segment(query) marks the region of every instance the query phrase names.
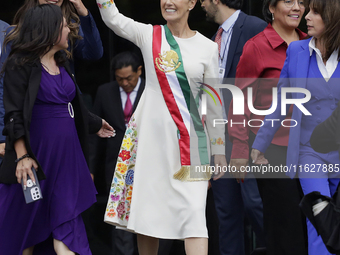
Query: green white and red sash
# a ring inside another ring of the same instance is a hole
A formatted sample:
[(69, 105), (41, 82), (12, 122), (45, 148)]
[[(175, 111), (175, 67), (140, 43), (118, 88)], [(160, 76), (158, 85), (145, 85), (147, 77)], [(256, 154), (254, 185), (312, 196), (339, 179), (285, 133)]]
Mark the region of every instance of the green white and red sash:
[[(178, 129), (178, 135), (181, 158), (182, 171), (185, 167), (189, 172), (190, 166), (197, 165), (205, 165), (209, 164), (209, 157), (207, 147), (207, 139), (191, 89), (184, 70), (184, 66), (179, 46), (167, 26), (160, 26), (158, 25), (153, 27), (153, 54), (154, 66), (164, 99), (171, 115)], [(191, 150), (199, 153), (199, 162), (192, 162)], [(190, 138), (195, 137), (197, 140), (198, 148), (190, 148)], [(194, 128), (194, 132), (189, 128), (192, 124)]]

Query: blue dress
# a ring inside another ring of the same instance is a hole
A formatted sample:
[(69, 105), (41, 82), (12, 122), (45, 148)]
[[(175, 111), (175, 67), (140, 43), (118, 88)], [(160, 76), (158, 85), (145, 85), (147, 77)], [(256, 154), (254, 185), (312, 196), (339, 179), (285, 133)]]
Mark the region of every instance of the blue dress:
[(32, 113), (30, 132), (31, 148), (41, 165), (46, 176), (46, 180), (40, 181), (43, 199), (29, 204), (25, 203), (23, 192), (20, 184), (14, 184), (10, 185), (0, 184), (0, 254), (21, 255), (23, 250), (34, 245), (34, 254), (41, 254), (46, 255), (55, 254), (53, 247), (53, 238), (62, 241), (74, 252), (81, 255), (91, 255), (84, 225), (80, 214), (96, 201), (96, 190), (89, 171), (78, 137), (74, 119), (71, 116), (73, 112), (69, 104), (75, 96), (76, 92), (75, 85), (65, 69), (61, 67), (59, 75), (51, 75), (42, 68), (42, 74), (40, 86)]

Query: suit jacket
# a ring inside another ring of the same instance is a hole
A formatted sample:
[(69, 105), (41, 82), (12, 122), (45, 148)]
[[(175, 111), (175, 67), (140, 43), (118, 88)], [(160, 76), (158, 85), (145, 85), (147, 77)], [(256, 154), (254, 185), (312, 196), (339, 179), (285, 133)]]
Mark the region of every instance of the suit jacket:
[[(0, 170), (0, 183), (12, 184), (17, 182), (15, 174), (16, 165), (15, 161), (17, 157), (16, 152), (14, 148), (14, 144), (16, 140), (22, 137), (24, 138), (27, 150), (30, 157), (37, 161), (39, 168), (37, 172), (38, 180), (45, 179), (42, 167), (37, 160), (30, 146), (30, 128), (32, 111), (40, 85), (42, 68), (39, 60), (32, 63), (27, 63), (22, 66), (15, 65), (15, 60), (11, 59), (7, 64), (5, 69), (6, 73), (4, 80), (4, 95), (5, 117), (4, 121), (5, 125), (3, 132), (6, 137), (6, 144), (5, 155)], [(82, 100), (80, 92), (76, 85), (76, 95), (72, 102), (74, 113), (74, 118), (77, 131), (81, 146), (86, 159), (88, 161), (88, 133), (95, 133), (102, 127), (102, 120), (87, 110)], [(65, 69), (76, 84), (74, 76), (70, 71), (69, 67), (65, 64)]]
[[(287, 50), (287, 56), (284, 65), (282, 69), (278, 86), (278, 102), (276, 110), (270, 115), (266, 116), (265, 120), (268, 119), (279, 119), (280, 121), (275, 121), (272, 128), (272, 121), (264, 121), (264, 125), (260, 128), (252, 147), (261, 151), (261, 152), (265, 152), (277, 130), (281, 126), (281, 122), (285, 118), (281, 114), (281, 91), (283, 87), (306, 88), (307, 78), (310, 59), (309, 43), (311, 39), (310, 39), (293, 42), (290, 44)], [(302, 113), (294, 104), (292, 116), (292, 119), (296, 120), (298, 124), (294, 127), (290, 128), (287, 156), (287, 165), (289, 170), (288, 175), (292, 178), (295, 176), (296, 172), (293, 167), (297, 167), (299, 155), (300, 143), (302, 138), (304, 143), (308, 142), (308, 138), (305, 137), (305, 134), (300, 134)], [(302, 93), (287, 93), (287, 98), (300, 99), (306, 96)], [(332, 76), (338, 77), (340, 75), (337, 69)], [(290, 105), (288, 104), (286, 108), (287, 113)], [(289, 78), (300, 78), (298, 79), (287, 79)], [(324, 109), (320, 109), (321, 112)]]
[[(226, 64), (224, 78), (235, 78), (236, 74), (236, 70), (240, 57), (242, 54), (244, 44), (250, 39), (262, 31), (266, 28), (268, 24), (260, 18), (253, 16), (248, 15), (241, 11), (240, 10), (239, 16), (234, 25), (227, 58), (227, 62)], [(212, 39), (213, 41), (217, 35), (215, 34)]]
[[(104, 139), (97, 137), (93, 137), (93, 152), (90, 157), (90, 171), (96, 175), (95, 179), (104, 178), (106, 183), (107, 188), (110, 186), (115, 168), (116, 163), (126, 128), (124, 118), (124, 114), (120, 94), (119, 84), (115, 81), (113, 82), (107, 83), (99, 87), (96, 96), (93, 109), (94, 113), (103, 118), (116, 130), (116, 136), (108, 139)], [(145, 87), (145, 80), (141, 77), (141, 82), (133, 107), (133, 112), (134, 112)], [(108, 190), (105, 190), (106, 195)]]
[[(241, 11), (240, 12), (238, 18), (235, 23), (233, 29), (232, 36), (230, 42), (225, 70), (224, 77), (226, 79), (228, 78), (227, 84), (235, 84), (234, 79), (236, 75), (236, 69), (243, 51), (243, 46), (248, 40), (256, 35), (262, 31), (266, 28), (268, 24), (260, 18), (253, 16), (248, 15)], [(232, 100), (232, 95), (229, 90), (223, 89), (223, 95), (225, 106), (226, 114), (228, 114), (230, 104)], [(216, 34), (212, 38), (214, 41)], [(226, 133), (227, 135), (227, 128)]]
[[(229, 47), (226, 65), (225, 68), (224, 78), (228, 79), (227, 84), (235, 84), (234, 79), (236, 75), (236, 69), (243, 51), (243, 46), (248, 40), (256, 35), (262, 31), (266, 28), (268, 24), (260, 18), (253, 16), (248, 15), (241, 11), (240, 12), (238, 18), (234, 24), (233, 31)], [(222, 94), (224, 102), (225, 109), (225, 113), (228, 114), (229, 110), (229, 106), (232, 100), (232, 95), (230, 91), (226, 89), (222, 89)], [(226, 157), (229, 162), (231, 154), (231, 143), (229, 139), (227, 127), (225, 131), (226, 147)], [(216, 34), (212, 38), (214, 41)]]

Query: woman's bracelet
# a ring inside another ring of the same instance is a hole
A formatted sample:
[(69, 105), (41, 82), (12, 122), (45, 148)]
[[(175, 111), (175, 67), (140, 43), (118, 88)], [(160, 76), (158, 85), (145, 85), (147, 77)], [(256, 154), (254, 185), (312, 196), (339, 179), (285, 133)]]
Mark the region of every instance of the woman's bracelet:
[(29, 154), (25, 154), (19, 158), (15, 160), (15, 163), (17, 163), (23, 159), (26, 158), (30, 157), (30, 155)]

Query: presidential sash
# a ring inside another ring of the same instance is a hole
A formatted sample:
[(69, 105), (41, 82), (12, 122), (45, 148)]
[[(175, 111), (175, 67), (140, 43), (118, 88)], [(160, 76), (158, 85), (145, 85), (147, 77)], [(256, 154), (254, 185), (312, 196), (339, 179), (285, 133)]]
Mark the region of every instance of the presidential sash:
[[(209, 158), (207, 146), (207, 139), (194, 97), (190, 88), (189, 82), (185, 74), (183, 61), (179, 46), (166, 25), (162, 26), (157, 25), (153, 27), (153, 57), (155, 70), (166, 105), (178, 129), (178, 139), (180, 151), (181, 163), (181, 169), (174, 174), (174, 178), (184, 181), (193, 181), (206, 180), (210, 179), (211, 175), (210, 171), (203, 171), (209, 163)], [(199, 157), (199, 162), (193, 162), (192, 152), (198, 151)], [(190, 139), (198, 139), (192, 144), (197, 144), (197, 148), (190, 148)], [(194, 131), (191, 131), (190, 127), (194, 127)]]

